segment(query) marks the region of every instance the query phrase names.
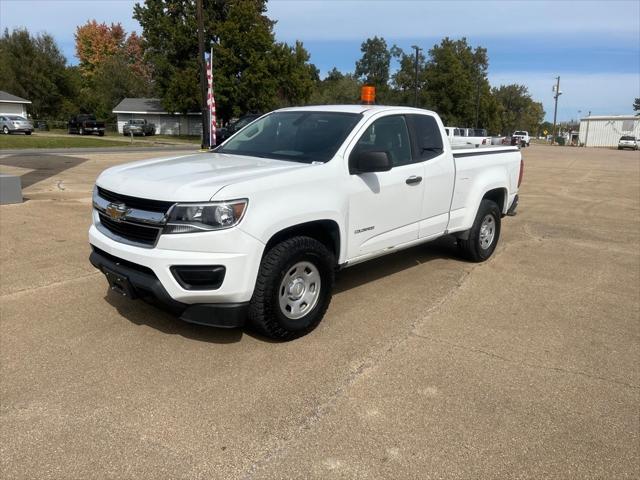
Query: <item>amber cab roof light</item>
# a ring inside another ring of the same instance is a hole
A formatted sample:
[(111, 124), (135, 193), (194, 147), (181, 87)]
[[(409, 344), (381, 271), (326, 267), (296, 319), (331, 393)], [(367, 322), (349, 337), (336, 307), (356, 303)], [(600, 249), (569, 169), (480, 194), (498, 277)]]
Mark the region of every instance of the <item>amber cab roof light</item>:
[(369, 105), (373, 105), (375, 102), (375, 87), (366, 85), (361, 88), (361, 103), (364, 104)]

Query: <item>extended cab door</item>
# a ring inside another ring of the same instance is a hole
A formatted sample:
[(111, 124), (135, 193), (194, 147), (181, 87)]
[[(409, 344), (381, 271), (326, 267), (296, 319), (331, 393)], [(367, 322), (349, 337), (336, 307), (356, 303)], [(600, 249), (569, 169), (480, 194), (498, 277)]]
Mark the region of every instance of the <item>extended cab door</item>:
[(350, 174), (350, 190), (348, 224), (348, 258), (351, 259), (416, 240), (418, 236), (419, 222), (422, 208), (423, 186), (423, 163), (415, 163), (406, 115), (389, 115), (377, 119), (370, 124), (349, 153), (350, 172), (353, 172), (353, 157), (360, 151), (387, 151), (392, 161), (392, 169), (385, 172)]
[(414, 150), (423, 167), (424, 187), (424, 195), (421, 204), (419, 231), (419, 238), (427, 238), (442, 235), (447, 229), (455, 179), (455, 165), (450, 146), (444, 143), (441, 129), (434, 116), (426, 114), (411, 114), (407, 117), (414, 141)]

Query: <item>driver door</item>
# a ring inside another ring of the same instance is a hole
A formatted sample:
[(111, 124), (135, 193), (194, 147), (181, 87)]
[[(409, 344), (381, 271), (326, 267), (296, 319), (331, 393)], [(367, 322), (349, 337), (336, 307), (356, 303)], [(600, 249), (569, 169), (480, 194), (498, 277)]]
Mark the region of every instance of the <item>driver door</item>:
[(392, 166), (391, 170), (382, 172), (351, 174), (349, 179), (350, 189), (348, 224), (348, 260), (382, 251), (418, 239), (419, 225), (424, 189), (422, 178), (424, 174), (424, 167), (422, 163), (414, 163), (411, 141), (405, 115), (390, 115), (375, 120), (366, 130), (357, 142), (350, 154), (350, 166), (354, 156), (361, 151), (386, 151), (391, 158)]

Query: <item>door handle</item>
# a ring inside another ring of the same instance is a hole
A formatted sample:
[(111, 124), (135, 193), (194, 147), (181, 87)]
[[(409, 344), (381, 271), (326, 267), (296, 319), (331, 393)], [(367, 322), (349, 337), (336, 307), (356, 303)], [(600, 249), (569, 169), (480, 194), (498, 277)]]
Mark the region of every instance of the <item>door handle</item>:
[(411, 185), (413, 185), (421, 183), (423, 177), (414, 175), (406, 179), (406, 184)]

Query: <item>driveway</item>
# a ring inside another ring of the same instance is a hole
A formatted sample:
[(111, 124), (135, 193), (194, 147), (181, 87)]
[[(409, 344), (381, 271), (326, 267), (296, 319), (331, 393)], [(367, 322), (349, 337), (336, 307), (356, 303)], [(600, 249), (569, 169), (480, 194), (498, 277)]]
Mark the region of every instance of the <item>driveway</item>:
[(144, 302), (129, 302), (109, 292), (104, 278), (87, 263), (91, 187), (98, 173), (109, 166), (155, 154), (122, 152), (51, 155), (45, 161), (0, 155), (0, 171), (26, 176), (25, 204), (0, 206), (0, 279), (1, 467), (4, 478), (148, 478), (153, 479), (364, 478), (551, 478), (640, 478), (640, 440), (638, 418), (640, 394), (640, 154), (624, 151), (533, 146), (523, 151), (526, 167), (518, 216), (505, 218), (497, 253), (485, 264), (469, 264), (457, 258), (453, 241), (447, 238), (345, 270), (339, 274), (334, 299), (322, 324), (310, 335), (289, 343), (275, 343), (245, 330), (220, 330), (184, 323)]

